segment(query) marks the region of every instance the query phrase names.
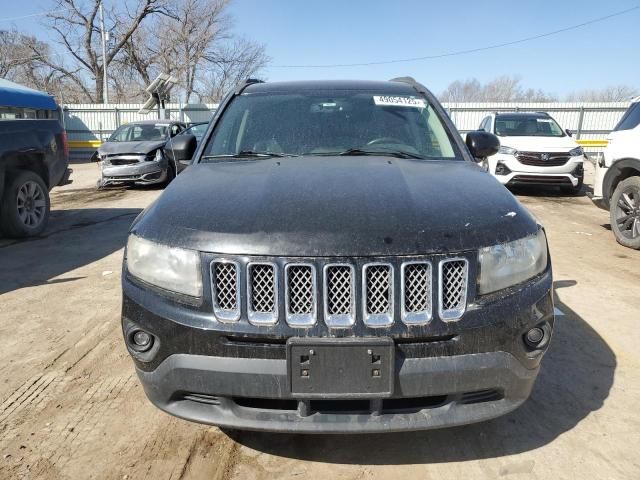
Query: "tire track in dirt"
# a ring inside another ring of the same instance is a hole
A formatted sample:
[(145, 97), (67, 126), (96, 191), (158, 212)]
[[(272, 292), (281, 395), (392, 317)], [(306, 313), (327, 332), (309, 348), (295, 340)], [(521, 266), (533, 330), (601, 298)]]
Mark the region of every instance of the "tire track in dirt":
[(7, 398), (0, 406), (0, 431), (7, 428), (7, 424), (10, 418), (19, 414), (28, 407), (33, 407), (41, 404), (47, 393), (48, 388), (61, 376), (58, 372), (47, 372), (38, 374), (26, 381)]

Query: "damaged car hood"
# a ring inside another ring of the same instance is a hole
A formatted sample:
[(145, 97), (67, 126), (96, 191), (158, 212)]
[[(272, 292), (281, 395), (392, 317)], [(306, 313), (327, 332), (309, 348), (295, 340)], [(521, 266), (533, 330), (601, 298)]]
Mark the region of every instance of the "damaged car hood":
[(128, 154), (147, 154), (157, 149), (162, 147), (166, 144), (166, 140), (159, 140), (155, 141), (147, 141), (125, 142), (104, 142), (98, 149), (99, 155)]
[(133, 233), (161, 243), (215, 253), (280, 256), (341, 256), (412, 255), (469, 250), (505, 242), (536, 233), (537, 222), (506, 188), (474, 163), (456, 160), (442, 161), (399, 159), (383, 156), (332, 157), (310, 156), (194, 164), (181, 174), (137, 220), (132, 229)]

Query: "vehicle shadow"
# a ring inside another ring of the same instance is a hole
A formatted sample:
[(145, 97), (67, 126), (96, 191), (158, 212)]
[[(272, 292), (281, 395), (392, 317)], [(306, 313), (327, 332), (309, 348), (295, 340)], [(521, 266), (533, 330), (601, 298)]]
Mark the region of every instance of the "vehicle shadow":
[(22, 240), (0, 239), (0, 295), (21, 288), (51, 283), (70, 282), (84, 277), (76, 275), (67, 278), (55, 279), (59, 276), (107, 256), (120, 249), (125, 245), (129, 227), (137, 215), (141, 212), (141, 208), (81, 208), (53, 211), (48, 228), (42, 236)]
[(540, 185), (542, 186), (526, 186), (528, 185), (510, 186), (508, 189), (515, 195), (531, 197), (548, 197), (556, 199), (563, 198), (576, 198), (588, 196), (593, 193), (593, 188), (585, 183), (579, 193), (571, 193), (563, 192), (560, 187)]
[[(556, 306), (564, 314), (557, 316), (552, 344), (544, 359), (540, 373), (530, 399), (519, 409), (501, 418), (469, 426), (419, 432), (370, 435), (316, 436), (227, 431), (234, 440), (253, 449), (275, 455), (304, 460), (340, 464), (384, 465), (405, 464), (427, 464), (498, 457), (534, 450), (551, 442), (560, 435), (570, 430), (591, 413), (601, 408), (613, 384), (616, 361), (615, 355), (603, 339), (579, 316), (557, 299)], [(575, 286), (575, 280), (556, 283), (556, 289)]]

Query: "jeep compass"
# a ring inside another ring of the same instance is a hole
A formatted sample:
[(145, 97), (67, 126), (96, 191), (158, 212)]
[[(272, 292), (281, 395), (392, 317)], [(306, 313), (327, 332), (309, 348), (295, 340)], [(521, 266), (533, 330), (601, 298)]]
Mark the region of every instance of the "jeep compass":
[(340, 81), (266, 83), (248, 80), (224, 99), (200, 142), (188, 134), (174, 137), (173, 153), (178, 161), (192, 159), (191, 164), (132, 225), (124, 258), (122, 323), (124, 339), (148, 398), (159, 408), (180, 418), (229, 428), (310, 433), (340, 433), (405, 431), (466, 424), (493, 418), (514, 410), (528, 398), (553, 332), (552, 269), (544, 230), (508, 190), (477, 164), (500, 149), (496, 136), (486, 132), (471, 132), (464, 143), (445, 111), (427, 88), (407, 77), (386, 82)]

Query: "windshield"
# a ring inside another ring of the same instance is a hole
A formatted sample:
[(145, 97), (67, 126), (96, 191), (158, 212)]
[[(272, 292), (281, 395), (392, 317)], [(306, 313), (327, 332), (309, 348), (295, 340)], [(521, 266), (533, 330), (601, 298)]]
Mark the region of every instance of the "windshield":
[(301, 155), (357, 154), (402, 152), (409, 157), (432, 159), (453, 159), (461, 157), (441, 120), (426, 99), (409, 96), (386, 96), (374, 91), (332, 91), (319, 92), (243, 94), (233, 99), (217, 125), (214, 133), (204, 150), (203, 158), (235, 155), (242, 156), (243, 152)]
[(502, 137), (513, 136), (529, 136), (552, 137), (563, 137), (565, 134), (559, 125), (552, 118), (544, 116), (523, 116), (525, 115), (511, 116), (501, 115), (496, 117), (495, 126), (495, 134)]
[(111, 136), (108, 141), (113, 142), (149, 141), (157, 141), (166, 139), (170, 125), (166, 124), (130, 124), (119, 127)]

